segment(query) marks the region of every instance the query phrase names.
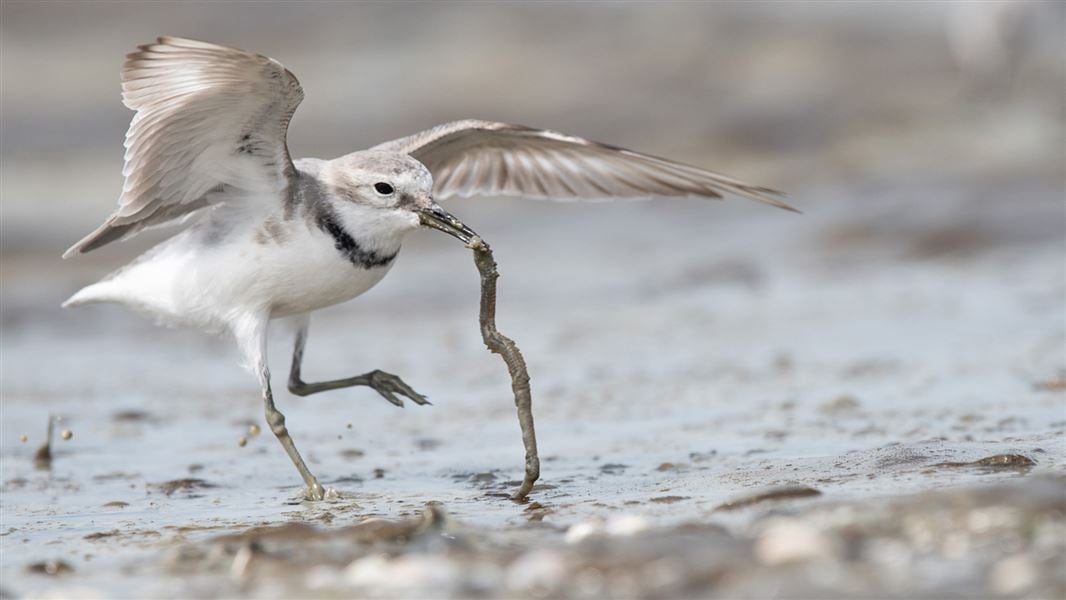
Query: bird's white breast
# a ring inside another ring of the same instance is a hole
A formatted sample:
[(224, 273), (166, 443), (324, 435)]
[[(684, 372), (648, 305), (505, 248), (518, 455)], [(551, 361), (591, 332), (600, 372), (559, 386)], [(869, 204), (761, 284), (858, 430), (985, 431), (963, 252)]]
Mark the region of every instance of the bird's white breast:
[[(351, 263), (338, 248), (331, 237), (301, 216), (284, 219), (278, 214), (262, 219), (237, 219), (218, 213), (165, 242), (134, 263), (117, 273), (107, 282), (110, 299), (119, 301), (170, 324), (221, 331), (243, 315), (267, 313), (273, 318), (302, 314), (351, 299), (367, 291), (382, 279), (394, 262), (366, 269)], [(400, 248), (398, 239), (392, 254)]]
[(270, 241), (253, 251), (262, 265), (259, 270), (263, 288), (270, 288), (260, 292), (271, 298), (271, 317), (282, 317), (309, 312), (349, 300), (365, 292), (382, 280), (395, 261), (390, 261), (383, 265), (365, 268), (352, 264), (337, 248), (333, 240), (312, 226), (308, 226), (301, 220), (292, 227), (293, 237), (279, 242)]

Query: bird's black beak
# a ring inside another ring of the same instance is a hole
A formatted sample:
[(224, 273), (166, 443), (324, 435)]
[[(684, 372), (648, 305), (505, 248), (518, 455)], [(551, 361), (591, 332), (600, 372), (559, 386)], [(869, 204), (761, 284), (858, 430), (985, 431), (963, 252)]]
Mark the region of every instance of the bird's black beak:
[(476, 233), (452, 215), (435, 203), (426, 208), (419, 209), (418, 214), (422, 225), (443, 232), (460, 240), (465, 244), (469, 244), (474, 238), (478, 237)]

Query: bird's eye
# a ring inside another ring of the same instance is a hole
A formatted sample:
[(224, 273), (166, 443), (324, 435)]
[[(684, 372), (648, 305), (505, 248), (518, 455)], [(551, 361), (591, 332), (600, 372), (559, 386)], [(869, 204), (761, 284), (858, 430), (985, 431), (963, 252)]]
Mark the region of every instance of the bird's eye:
[(379, 195), (388, 196), (394, 193), (394, 188), (390, 184), (383, 182), (379, 182), (374, 184), (374, 188)]

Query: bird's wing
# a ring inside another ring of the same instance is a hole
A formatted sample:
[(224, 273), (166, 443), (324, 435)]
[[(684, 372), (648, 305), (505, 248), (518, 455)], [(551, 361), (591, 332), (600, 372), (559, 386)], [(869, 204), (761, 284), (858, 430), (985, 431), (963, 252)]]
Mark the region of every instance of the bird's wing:
[(127, 56), (122, 73), (123, 103), (136, 112), (126, 136), (125, 181), (118, 208), (102, 226), (69, 249), (63, 257), (88, 251), (128, 236), (144, 228), (177, 219), (206, 206), (244, 195), (282, 194), (295, 173), (286, 144), (287, 125), (304, 94), (297, 79), (277, 61), (261, 55), (198, 41), (162, 36), (153, 44), (143, 45)]
[(490, 195), (561, 199), (637, 198), (679, 196), (721, 198), (723, 193), (731, 193), (789, 210), (796, 210), (776, 197), (784, 194), (768, 188), (749, 185), (730, 177), (665, 159), (557, 132), (504, 123), (473, 120), (464, 120), (441, 125), (414, 135), (381, 144), (373, 149), (407, 153), (422, 162), (434, 176), (434, 195), (440, 199), (455, 196)]

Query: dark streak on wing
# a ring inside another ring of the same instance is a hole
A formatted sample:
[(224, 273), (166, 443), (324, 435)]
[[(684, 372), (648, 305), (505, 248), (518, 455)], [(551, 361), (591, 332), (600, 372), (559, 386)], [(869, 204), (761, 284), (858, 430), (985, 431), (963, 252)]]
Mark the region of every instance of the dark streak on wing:
[(254, 231), (254, 238), (255, 242), (261, 245), (266, 245), (270, 243), (277, 245), (281, 245), (285, 243), (287, 239), (285, 232), (275, 213), (265, 218), (260, 226)]
[[(85, 238), (76, 246), (79, 253), (85, 253), (105, 245), (111, 242), (122, 239), (139, 231), (145, 225), (116, 223), (109, 219)], [(178, 207), (162, 207), (147, 217), (151, 219), (153, 224), (164, 224), (182, 216), (189, 215), (212, 204), (207, 198), (224, 189), (224, 186), (218, 186), (194, 201)]]

